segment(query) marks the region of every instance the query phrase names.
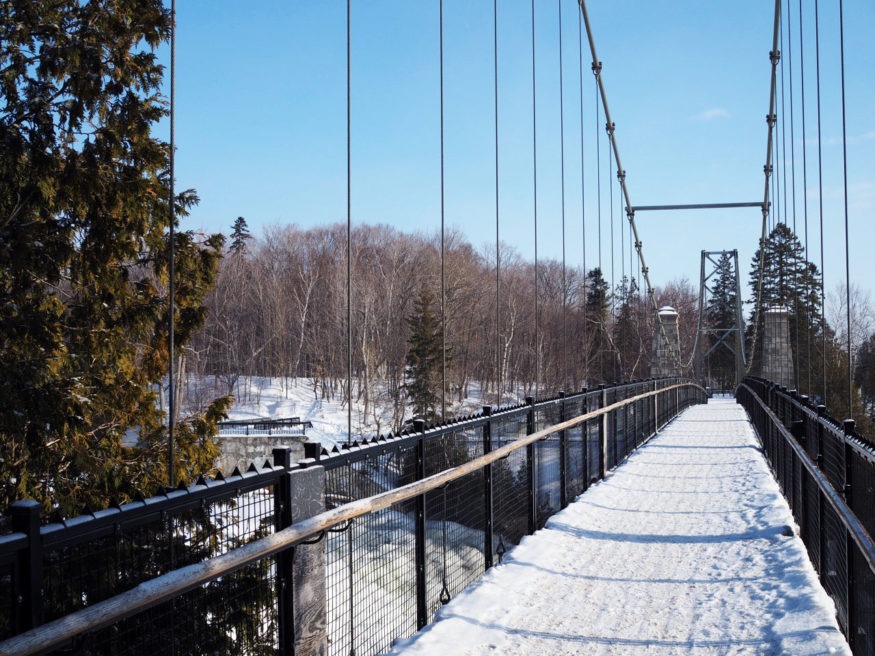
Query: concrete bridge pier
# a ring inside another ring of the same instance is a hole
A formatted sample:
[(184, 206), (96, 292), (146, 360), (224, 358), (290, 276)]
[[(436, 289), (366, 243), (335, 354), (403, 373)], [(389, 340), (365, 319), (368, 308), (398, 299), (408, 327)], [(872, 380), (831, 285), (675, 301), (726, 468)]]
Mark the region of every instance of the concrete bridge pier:
[(654, 345), (653, 358), (651, 364), (651, 377), (677, 376), (681, 373), (680, 364), (678, 313), (673, 307), (664, 306), (658, 309), (658, 319), (654, 327)]
[(784, 306), (770, 306), (764, 310), (764, 326), (761, 373), (762, 377), (790, 389), (795, 387), (795, 379), (789, 325), (789, 310)]

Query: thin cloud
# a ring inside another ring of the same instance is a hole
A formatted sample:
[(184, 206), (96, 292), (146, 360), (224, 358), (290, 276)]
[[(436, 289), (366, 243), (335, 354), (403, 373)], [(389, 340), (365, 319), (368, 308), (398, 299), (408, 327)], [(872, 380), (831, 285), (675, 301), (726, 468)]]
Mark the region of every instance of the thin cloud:
[[(875, 130), (874, 130), (858, 135), (852, 135), (847, 138), (847, 145), (857, 145), (875, 140)], [(841, 145), (842, 141), (840, 137), (828, 137), (822, 139), (821, 143), (824, 147)], [(810, 145), (817, 146), (818, 142), (817, 138), (806, 139), (806, 143)]]
[(729, 112), (722, 108), (710, 108), (693, 117), (695, 119), (701, 121), (710, 121), (723, 118), (729, 118), (730, 116)]

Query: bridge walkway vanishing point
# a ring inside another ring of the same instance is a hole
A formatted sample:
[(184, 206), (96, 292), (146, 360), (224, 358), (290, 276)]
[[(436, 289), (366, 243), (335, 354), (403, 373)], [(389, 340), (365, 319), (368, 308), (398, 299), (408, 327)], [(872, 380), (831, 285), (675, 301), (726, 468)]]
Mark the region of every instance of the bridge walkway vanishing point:
[(463, 654), (539, 655), (544, 654), (619, 654), (650, 655), (681, 654), (844, 654), (851, 653), (836, 623), (833, 603), (819, 583), (787, 506), (762, 454), (756, 435), (743, 409), (732, 400), (711, 399), (708, 404), (690, 408), (604, 480), (550, 520), (545, 529), (529, 537), (483, 579), (440, 610), (437, 622), (399, 646), (391, 653), (423, 655)]

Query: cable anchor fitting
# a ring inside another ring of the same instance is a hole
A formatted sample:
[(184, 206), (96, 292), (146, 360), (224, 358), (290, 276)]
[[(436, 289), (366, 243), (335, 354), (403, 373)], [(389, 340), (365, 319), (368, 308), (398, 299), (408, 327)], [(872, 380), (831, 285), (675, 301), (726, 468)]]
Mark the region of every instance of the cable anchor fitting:
[(602, 67), (602, 63), (603, 62), (599, 61), (598, 62), (594, 62), (591, 66), (592, 71), (595, 76), (599, 78)]
[(622, 183), (625, 180), (626, 174), (625, 170), (618, 170), (617, 172), (617, 176), (618, 180)]
[(608, 123), (606, 122), (605, 126), (606, 132), (609, 136), (613, 136), (613, 135), (615, 128), (615, 123), (613, 122)]
[(770, 60), (773, 66), (777, 65), (781, 58), (781, 50), (774, 50), (769, 53)]
[(767, 122), (770, 127), (774, 128), (775, 125), (777, 121), (777, 115), (772, 113), (773, 114), (769, 114), (765, 117)]

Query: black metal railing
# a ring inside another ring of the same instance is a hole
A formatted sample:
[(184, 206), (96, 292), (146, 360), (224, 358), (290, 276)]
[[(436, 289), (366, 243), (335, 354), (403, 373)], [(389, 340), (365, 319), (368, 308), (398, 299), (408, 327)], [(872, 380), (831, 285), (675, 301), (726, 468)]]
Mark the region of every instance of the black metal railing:
[(776, 478), (791, 508), (804, 542), (824, 588), (835, 603), (837, 618), (854, 654), (875, 655), (875, 546), (871, 537), (875, 525), (875, 449), (854, 432), (853, 422), (845, 422), (841, 425), (826, 414), (824, 406), (814, 406), (804, 397), (761, 379), (747, 378), (737, 392), (737, 399), (746, 409), (758, 433)]
[[(23, 501), (13, 509), (14, 532), (0, 539), (0, 610), (9, 609), (1, 638), (17, 635), (16, 653), (39, 653), (21, 645), (32, 637), (38, 645), (42, 626), (74, 637), (63, 645), (81, 654), (199, 653), (290, 654), (305, 633), (306, 612), (297, 606), (298, 575), (322, 578), (329, 653), (376, 654), (430, 622), (440, 605), (472, 583), (514, 546), (683, 409), (706, 398), (702, 389), (673, 378), (638, 382), (494, 410), (434, 428), (419, 423), (411, 433), (377, 438), (330, 453), (312, 449), (309, 460), (293, 467), (287, 450), (275, 450), (275, 465), (218, 481), (201, 480), (197, 486), (56, 524), (39, 527), (38, 507)], [(296, 492), (294, 475), (318, 473), (319, 488)], [(398, 501), (375, 507), (375, 499), (401, 493)], [(431, 484), (411, 493), (402, 486)], [(584, 415), (590, 419), (560, 424), (563, 420)], [(442, 484), (433, 486), (429, 478), (446, 477)], [(301, 546), (313, 538), (322, 541), (314, 547)]]

